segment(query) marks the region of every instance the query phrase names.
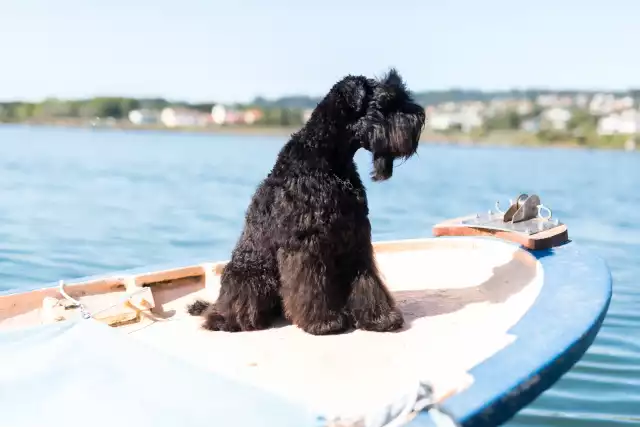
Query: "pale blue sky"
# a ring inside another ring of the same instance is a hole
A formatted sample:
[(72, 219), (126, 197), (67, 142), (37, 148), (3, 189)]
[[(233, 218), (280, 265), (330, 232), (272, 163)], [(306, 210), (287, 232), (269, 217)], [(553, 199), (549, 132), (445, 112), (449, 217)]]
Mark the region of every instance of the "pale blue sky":
[(0, 0), (0, 99), (40, 99), (47, 96), (78, 97), (101, 95), (159, 96), (185, 100), (246, 101), (257, 95), (272, 97), (288, 94), (324, 94), (334, 81), (348, 73), (381, 74), (390, 66), (396, 66), (413, 90), (457, 87), (491, 89), (518, 87), (626, 88), (640, 86), (640, 0), (538, 0), (530, 2), (511, 0), (316, 0), (41, 0)]

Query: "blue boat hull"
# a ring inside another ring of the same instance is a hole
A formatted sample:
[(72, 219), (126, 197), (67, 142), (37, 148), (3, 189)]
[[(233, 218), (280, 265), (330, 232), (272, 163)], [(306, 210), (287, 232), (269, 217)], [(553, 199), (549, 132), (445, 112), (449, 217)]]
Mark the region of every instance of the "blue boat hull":
[[(508, 331), (517, 337), (513, 343), (478, 365), (469, 372), (474, 379), (473, 384), (467, 389), (449, 398), (442, 406), (449, 413), (464, 427), (486, 427), (499, 425), (507, 421), (554, 384), (581, 359), (593, 342), (600, 329), (608, 310), (612, 294), (612, 279), (609, 268), (603, 260), (574, 242), (570, 242), (564, 245), (550, 249), (529, 252), (541, 263), (544, 275), (543, 287), (534, 304), (517, 324)], [(411, 427), (434, 426), (433, 422), (427, 413), (421, 413), (407, 425)]]

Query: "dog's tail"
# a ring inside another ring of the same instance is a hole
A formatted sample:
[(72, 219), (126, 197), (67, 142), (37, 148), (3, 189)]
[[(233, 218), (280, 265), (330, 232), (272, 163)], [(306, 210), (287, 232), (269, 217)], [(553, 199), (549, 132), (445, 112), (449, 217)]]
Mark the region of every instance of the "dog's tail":
[(190, 303), (187, 307), (187, 311), (190, 315), (195, 316), (201, 316), (207, 309), (212, 304), (203, 300), (197, 300), (191, 304)]

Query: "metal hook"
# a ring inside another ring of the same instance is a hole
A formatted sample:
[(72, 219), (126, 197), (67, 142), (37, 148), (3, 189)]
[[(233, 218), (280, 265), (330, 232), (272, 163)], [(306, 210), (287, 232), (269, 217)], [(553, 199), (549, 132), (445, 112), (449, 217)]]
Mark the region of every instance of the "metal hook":
[[(542, 204), (540, 204), (536, 206), (538, 211), (537, 217), (547, 220), (551, 219), (552, 215), (552, 213), (551, 209), (547, 207)], [(548, 212), (548, 216), (544, 216), (541, 212), (544, 210)]]
[[(498, 201), (496, 201), (494, 207), (497, 213), (503, 215), (504, 215), (506, 211), (502, 211), (500, 207), (500, 202)], [(509, 199), (509, 206), (513, 205), (513, 203), (512, 199)]]
[(524, 193), (517, 196), (516, 200), (509, 200), (510, 204), (509, 208), (505, 210), (501, 209), (500, 200), (496, 201), (494, 206), (485, 213), (476, 213), (473, 218), (461, 222), (468, 226), (477, 226), (486, 229), (500, 230), (531, 235), (555, 228), (561, 224), (553, 215), (552, 210), (548, 207), (542, 204), (540, 197), (536, 194), (529, 195)]

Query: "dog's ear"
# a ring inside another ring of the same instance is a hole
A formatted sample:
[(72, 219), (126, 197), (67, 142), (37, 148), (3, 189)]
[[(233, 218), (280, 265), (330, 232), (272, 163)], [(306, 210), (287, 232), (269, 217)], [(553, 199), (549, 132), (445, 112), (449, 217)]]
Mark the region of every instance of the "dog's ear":
[(349, 75), (338, 83), (337, 92), (340, 97), (342, 102), (339, 103), (344, 109), (347, 114), (352, 117), (360, 117), (364, 112), (367, 104), (368, 96), (371, 91), (371, 81), (362, 76), (355, 76)]
[(405, 92), (406, 92), (406, 87), (404, 82), (402, 78), (398, 72), (395, 68), (391, 68), (385, 76), (381, 80), (383, 87), (390, 88), (398, 88)]
[[(395, 68), (391, 68), (379, 81), (378, 90), (378, 96), (383, 104), (388, 104), (389, 102), (397, 104), (401, 104), (410, 100), (410, 94), (402, 77)], [(391, 105), (384, 105), (388, 107), (394, 107)]]

